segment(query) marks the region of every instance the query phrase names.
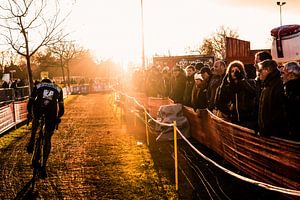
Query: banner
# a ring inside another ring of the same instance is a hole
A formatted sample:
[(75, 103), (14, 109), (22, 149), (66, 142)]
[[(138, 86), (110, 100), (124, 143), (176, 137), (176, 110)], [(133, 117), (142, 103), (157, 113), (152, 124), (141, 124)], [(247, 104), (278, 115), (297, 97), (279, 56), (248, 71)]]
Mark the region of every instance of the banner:
[(10, 74), (9, 73), (5, 73), (4, 75), (3, 73), (2, 80), (7, 82), (8, 84), (10, 80)]

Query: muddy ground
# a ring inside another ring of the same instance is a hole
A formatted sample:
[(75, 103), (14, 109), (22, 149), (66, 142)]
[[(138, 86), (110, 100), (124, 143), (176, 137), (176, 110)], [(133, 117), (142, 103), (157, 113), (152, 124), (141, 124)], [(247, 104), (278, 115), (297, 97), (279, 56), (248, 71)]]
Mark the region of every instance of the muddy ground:
[[(48, 163), (48, 178), (37, 182), (33, 192), (29, 184), (32, 176), (32, 170), (30, 166), (30, 155), (25, 152), (26, 143), (29, 138), (29, 131), (26, 126), (20, 127), (21, 132), (13, 140), (5, 139), (8, 134), (0, 138), (0, 199), (268, 199), (279, 199), (283, 197), (273, 192), (269, 192), (238, 180), (223, 173), (201, 158), (182, 141), (179, 142), (179, 191), (175, 192), (174, 177), (173, 142), (155, 142), (156, 133), (150, 133), (150, 146), (147, 147), (146, 142), (144, 124), (130, 112), (126, 113), (113, 103), (113, 96), (109, 94), (90, 94), (73, 97), (66, 105), (66, 111), (59, 128), (55, 133), (52, 139), (52, 151)], [(197, 147), (230, 168), (230, 166), (204, 147), (192, 141)], [(3, 140), (9, 140), (8, 144), (2, 145)]]

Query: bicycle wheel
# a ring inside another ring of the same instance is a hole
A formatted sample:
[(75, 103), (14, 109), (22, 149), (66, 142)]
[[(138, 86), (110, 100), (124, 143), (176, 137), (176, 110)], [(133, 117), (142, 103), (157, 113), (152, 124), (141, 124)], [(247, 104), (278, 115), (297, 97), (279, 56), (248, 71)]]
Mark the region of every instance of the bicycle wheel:
[(40, 170), (43, 164), (43, 152), (44, 140), (45, 129), (44, 124), (44, 120), (43, 118), (40, 122), (40, 127), (38, 130), (38, 137), (35, 143), (32, 158), (33, 176), (33, 182), (35, 182), (35, 179), (38, 177), (39, 173)]

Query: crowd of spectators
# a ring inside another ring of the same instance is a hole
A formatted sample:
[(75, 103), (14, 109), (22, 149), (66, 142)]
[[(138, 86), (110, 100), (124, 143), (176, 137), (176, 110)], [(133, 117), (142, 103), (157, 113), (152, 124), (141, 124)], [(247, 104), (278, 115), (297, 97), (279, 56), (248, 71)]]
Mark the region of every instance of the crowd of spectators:
[(14, 88), (14, 89), (18, 87), (22, 87), (25, 86), (24, 80), (20, 79), (14, 79), (16, 80), (12, 80), (8, 82), (4, 80), (2, 80), (1, 87), (2, 88)]
[(2, 80), (1, 84), (0, 93), (0, 102), (16, 99), (21, 99), (24, 95), (24, 88), (23, 88), (25, 85), (24, 80), (20, 79), (14, 79), (16, 80), (11, 80), (7, 82), (8, 81)]
[[(241, 61), (233, 61), (227, 65), (224, 61), (218, 60), (211, 66), (201, 63), (193, 64), (183, 67), (177, 65), (171, 68), (167, 67), (162, 68), (154, 66), (145, 71), (136, 71), (133, 76), (133, 80), (138, 91), (145, 92), (147, 96), (156, 97), (164, 97), (172, 99), (175, 103), (179, 103), (191, 107), (197, 112), (198, 109), (208, 109), (218, 116), (230, 122), (255, 130), (256, 133), (263, 136), (274, 136), (293, 140), (300, 141), (300, 70), (300, 66), (298, 62), (289, 62), (281, 66), (276, 61), (272, 60), (272, 56), (266, 51), (261, 51), (256, 54), (254, 60), (254, 66), (252, 66), (250, 78), (246, 71), (249, 71), (249, 64), (247, 70)], [(256, 71), (256, 77), (253, 76), (253, 71)]]

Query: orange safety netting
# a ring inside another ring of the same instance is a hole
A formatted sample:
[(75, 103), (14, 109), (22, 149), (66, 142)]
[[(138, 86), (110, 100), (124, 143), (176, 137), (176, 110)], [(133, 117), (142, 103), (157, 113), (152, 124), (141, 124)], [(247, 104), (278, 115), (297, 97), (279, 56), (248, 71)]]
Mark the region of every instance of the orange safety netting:
[[(220, 155), (226, 160), (251, 177), (257, 180), (283, 187), (296, 190), (300, 190), (300, 143), (271, 137), (271, 138), (262, 137), (255, 134), (253, 130), (227, 122), (219, 118), (209, 111), (205, 109), (197, 113), (192, 108), (186, 107), (184, 109), (184, 115), (188, 118), (190, 125), (192, 137), (194, 138), (202, 144), (208, 147)], [(172, 103), (170, 99), (155, 98), (147, 97), (140, 94), (135, 97), (141, 105), (145, 106), (151, 115), (155, 118), (158, 110), (160, 106)]]

